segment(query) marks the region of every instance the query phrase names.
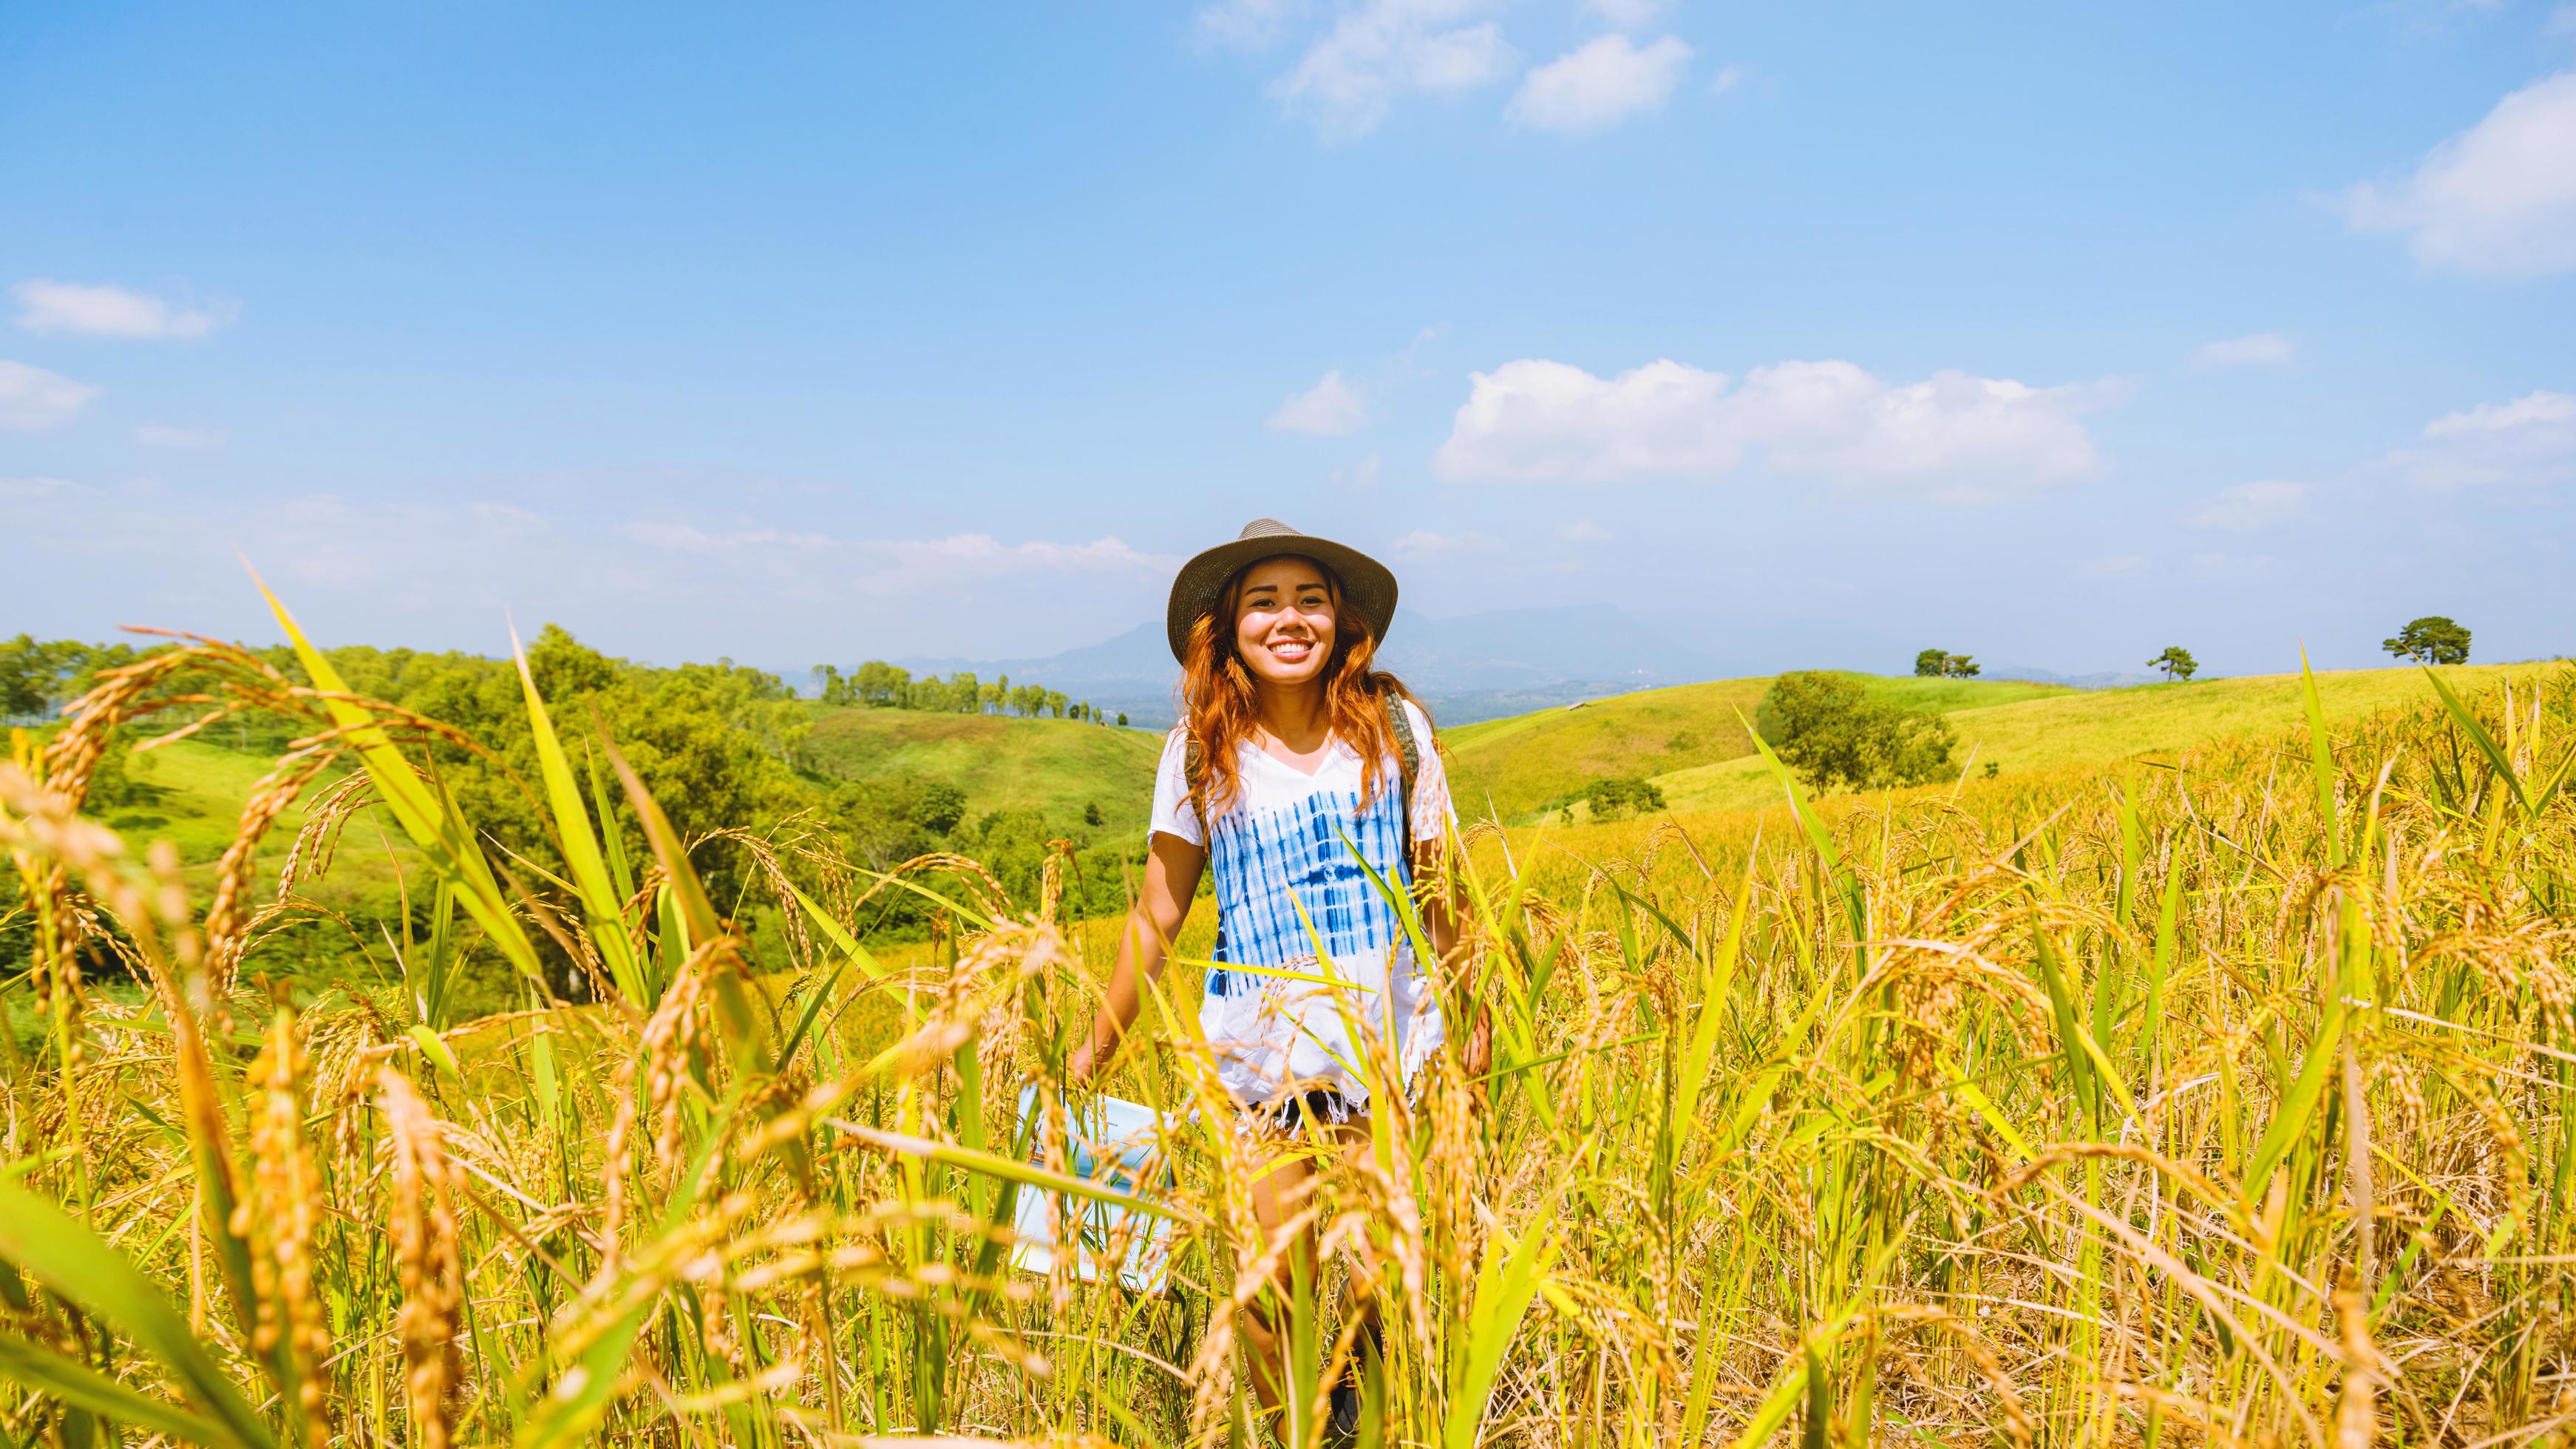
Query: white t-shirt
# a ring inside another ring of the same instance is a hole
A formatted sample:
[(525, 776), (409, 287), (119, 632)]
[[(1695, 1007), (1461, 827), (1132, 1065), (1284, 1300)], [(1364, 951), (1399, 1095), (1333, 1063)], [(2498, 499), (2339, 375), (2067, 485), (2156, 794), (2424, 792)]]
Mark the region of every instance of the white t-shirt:
[[(1392, 752), (1382, 762), (1378, 797), (1362, 806), (1363, 762), (1356, 749), (1336, 739), (1311, 777), (1246, 741), (1241, 747), (1239, 793), (1216, 815), (1213, 845), (1203, 829), (1186, 783), (1186, 728), (1168, 737), (1158, 772), (1151, 829), (1207, 848), (1219, 914), (1218, 961), (1339, 978), (1350, 990), (1215, 967), (1209, 971), (1200, 1016), (1202, 1030), (1218, 1054), (1220, 1078), (1239, 1101), (1261, 1105), (1289, 1090), (1331, 1089), (1356, 1107), (1369, 1096), (1354, 1033), (1390, 1032), (1396, 1060), (1408, 1079), (1444, 1037), (1439, 1000), (1414, 957), (1396, 910), (1359, 864), (1363, 858), (1394, 891), (1409, 886), (1411, 872), (1398, 805), (1402, 769)], [(1448, 786), (1426, 714), (1408, 702), (1404, 707), (1420, 755), (1410, 807), (1414, 839), (1436, 840), (1453, 822)]]

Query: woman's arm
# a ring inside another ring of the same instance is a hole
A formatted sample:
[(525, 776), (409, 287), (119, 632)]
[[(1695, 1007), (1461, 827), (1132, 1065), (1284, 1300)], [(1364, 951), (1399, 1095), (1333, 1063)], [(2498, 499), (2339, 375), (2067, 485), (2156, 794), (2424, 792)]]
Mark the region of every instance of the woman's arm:
[[(1467, 962), (1459, 959), (1457, 923), (1448, 890), (1442, 889), (1423, 896), (1418, 902), (1424, 933), (1437, 961), (1447, 970), (1453, 962), (1460, 973), (1456, 999), (1474, 1003), (1473, 1021), (1464, 1040), (1463, 1065), (1470, 1078), (1483, 1076), (1491, 1067), (1491, 1017)], [(1445, 859), (1445, 842), (1436, 840), (1422, 843), (1415, 848), (1414, 880), (1446, 882), (1441, 872)]]
[(1068, 1065), (1068, 1075), (1075, 1084), (1088, 1084), (1097, 1068), (1111, 1062), (1140, 1009), (1144, 983), (1161, 979), (1170, 946), (1185, 920), (1206, 863), (1206, 850), (1164, 831), (1151, 835), (1142, 892), (1125, 923), (1112, 975), (1090, 1034), (1076, 1049)]

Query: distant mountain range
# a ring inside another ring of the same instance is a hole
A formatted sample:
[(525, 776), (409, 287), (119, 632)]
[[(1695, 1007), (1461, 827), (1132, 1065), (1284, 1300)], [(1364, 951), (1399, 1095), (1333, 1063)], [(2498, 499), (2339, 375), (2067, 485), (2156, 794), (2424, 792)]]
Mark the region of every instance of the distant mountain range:
[[(1913, 652), (1891, 639), (1826, 625), (1790, 625), (1769, 629), (1757, 642), (1734, 637), (1723, 654), (1673, 636), (1684, 631), (1648, 621), (1608, 604), (1579, 604), (1559, 608), (1513, 609), (1441, 620), (1399, 608), (1380, 659), (1429, 703), (1443, 724), (1464, 724), (1626, 691), (1807, 668), (1861, 669), (1883, 674), (1912, 668)], [(981, 680), (1007, 673), (1013, 684), (1038, 684), (1126, 715), (1130, 723), (1150, 728), (1168, 726), (1173, 718), (1172, 690), (1180, 677), (1159, 622), (1140, 624), (1114, 639), (1038, 659), (895, 659), (917, 676), (970, 670)]]
[[(1771, 674), (1795, 668), (1838, 668), (1885, 674), (1910, 672), (1915, 648), (1891, 637), (1829, 624), (1790, 622), (1729, 634), (1724, 651), (1703, 648), (1689, 637), (1699, 622), (1650, 621), (1608, 604), (1498, 611), (1441, 620), (1400, 608), (1380, 660), (1428, 702), (1443, 724), (1462, 724), (1644, 688)], [(1177, 676), (1160, 621), (1144, 623), (1107, 641), (1045, 657), (999, 660), (950, 657), (895, 659), (917, 676), (970, 671), (985, 680), (1006, 674), (1014, 684), (1038, 684), (1127, 716), (1136, 727), (1161, 728), (1173, 722)], [(2141, 682), (2153, 676), (2126, 674), (2064, 676), (2044, 670), (2007, 665), (1986, 667), (1983, 676), (2097, 687)]]

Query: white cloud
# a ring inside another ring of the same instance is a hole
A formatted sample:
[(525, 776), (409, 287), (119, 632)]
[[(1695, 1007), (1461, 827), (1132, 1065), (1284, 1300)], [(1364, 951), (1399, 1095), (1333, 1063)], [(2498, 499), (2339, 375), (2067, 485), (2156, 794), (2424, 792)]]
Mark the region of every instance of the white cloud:
[(2347, 194), (2351, 222), (2364, 229), (2408, 232), (2414, 256), (2426, 264), (2497, 276), (2531, 276), (2576, 269), (2576, 71), (2565, 71), (2508, 94), (2478, 125), (2438, 146), (2408, 180), (2391, 190), (2364, 184)]
[(49, 431), (67, 424), (102, 390), (97, 386), (81, 383), (39, 367), (8, 360), (0, 360), (0, 430), (27, 432)]
[(701, 555), (733, 555), (750, 549), (777, 548), (813, 549), (828, 546), (832, 541), (823, 535), (789, 532), (767, 527), (756, 527), (717, 532), (683, 522), (646, 521), (627, 524), (617, 531), (630, 540), (652, 548), (677, 553)]
[(2293, 340), (2281, 334), (2265, 332), (2203, 344), (2194, 354), (2194, 362), (2201, 367), (2228, 367), (2252, 365), (2283, 366), (2295, 360), (2297, 348)]
[(1737, 387), (1728, 376), (1662, 360), (1605, 379), (1565, 364), (1525, 358), (1473, 376), (1471, 391), (1433, 462), (1436, 472), (1450, 479), (1612, 482), (1657, 478), (1710, 479), (1731, 473), (1758, 449), (1772, 472), (1848, 482), (1903, 482), (1921, 485), (1942, 502), (1982, 501), (2088, 473), (2098, 465), (2095, 446), (2078, 416), (2126, 397), (2126, 386), (2115, 382), (2044, 388), (1946, 370), (1919, 384), (1889, 385), (1848, 361), (1793, 361), (1752, 369)]
[(1555, 530), (1556, 536), (1563, 541), (1573, 543), (1595, 543), (1608, 541), (1612, 536), (1605, 528), (1596, 522), (1588, 519), (1561, 523)]
[(1390, 552), (1400, 557), (1425, 558), (1471, 553), (1489, 552), (1499, 547), (1499, 540), (1490, 535), (1474, 531), (1446, 534), (1417, 529), (1397, 539), (1390, 546)]
[(865, 548), (891, 555), (906, 580), (938, 577), (985, 576), (1024, 570), (1106, 573), (1134, 570), (1153, 572), (1172, 562), (1134, 549), (1113, 535), (1084, 543), (1062, 543), (1040, 539), (1005, 545), (988, 534), (972, 533), (931, 540), (872, 541)]
[(1336, 466), (1329, 475), (1328, 482), (1333, 487), (1363, 493), (1374, 491), (1381, 481), (1383, 466), (1381, 453), (1373, 452), (1354, 463)]
[(2544, 25), (2544, 33), (2553, 37), (2564, 38), (2576, 37), (2576, 2), (2558, 5)]
[(535, 512), (512, 504), (494, 501), (475, 501), (467, 505), (468, 514), (476, 520), (496, 530), (516, 533), (537, 530), (546, 526), (544, 518)]
[(1275, 44), (1308, 9), (1305, 0), (1223, 0), (1201, 6), (1193, 16), (1193, 29), (1201, 47), (1254, 51), (1264, 50)]
[(188, 451), (213, 451), (222, 449), (228, 443), (228, 434), (221, 429), (183, 427), (147, 422), (135, 428), (133, 437), (136, 444), (146, 447)]
[(1600, 36), (1557, 60), (1529, 72), (1508, 109), (1515, 120), (1538, 129), (1574, 133), (1604, 130), (1640, 112), (1659, 109), (1670, 97), (1694, 51), (1677, 37), (1664, 36), (1640, 48), (1624, 34)]
[(1722, 68), (1713, 79), (1710, 88), (1711, 94), (1724, 94), (1738, 88), (1750, 75), (1744, 66), (1730, 64)]
[(2090, 577), (2102, 580), (2112, 580), (2134, 575), (2144, 568), (2147, 561), (2143, 556), (2135, 554), (2124, 554), (2104, 557), (2088, 565), (2085, 571)]
[(1273, 428), (1316, 436), (1345, 436), (1358, 430), (1370, 420), (1366, 397), (1335, 369), (1328, 371), (1313, 388), (1285, 399), (1266, 421)]
[(32, 501), (69, 493), (78, 486), (67, 479), (39, 476), (0, 477), (0, 500), (15, 501)]
[(2311, 491), (2305, 483), (2282, 480), (2263, 480), (2239, 484), (2227, 489), (2191, 516), (2194, 527), (2231, 532), (2252, 532), (2286, 520), (2304, 511)]
[(38, 278), (19, 283), (12, 290), (23, 306), (17, 325), (26, 330), (41, 333), (66, 333), (136, 339), (201, 338), (232, 320), (230, 307), (191, 308), (111, 285), (85, 285)]
[(1375, 129), (1396, 100), (1409, 93), (1456, 94), (1490, 83), (1509, 71), (1515, 55), (1493, 22), (1465, 23), (1481, 7), (1480, 0), (1368, 0), (1338, 17), (1331, 29), (1305, 52), (1296, 67), (1273, 84), (1272, 91), (1289, 113), (1309, 121), (1327, 141), (1348, 141)]
[(1611, 27), (1624, 30), (1637, 30), (1652, 24), (1669, 8), (1668, 0), (1584, 0), (1583, 10), (1598, 16)]
[(2447, 488), (2484, 484), (2545, 485), (2576, 480), (2576, 396), (2539, 389), (2506, 404), (2486, 404), (2446, 415), (2425, 426), (2421, 445), (2389, 453), (2380, 466), (2410, 481), (2430, 487)]

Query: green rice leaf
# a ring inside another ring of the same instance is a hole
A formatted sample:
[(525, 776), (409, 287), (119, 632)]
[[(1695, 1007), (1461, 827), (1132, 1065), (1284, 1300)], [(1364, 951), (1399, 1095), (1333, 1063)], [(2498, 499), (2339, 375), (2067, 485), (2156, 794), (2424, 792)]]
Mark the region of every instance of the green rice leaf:
[(1467, 1319), (1469, 1326), (1464, 1354), (1454, 1358), (1442, 1439), (1443, 1449), (1474, 1449), (1492, 1390), (1506, 1354), (1555, 1254), (1553, 1201), (1513, 1241), (1508, 1257), (1497, 1251), (1500, 1241), (1490, 1245), (1476, 1284)]
[(870, 1127), (840, 1119), (826, 1119), (826, 1124), (892, 1154), (981, 1173), (1032, 1188), (1078, 1196), (1190, 1224), (1202, 1222), (1198, 1215), (1176, 1204), (1164, 1202), (984, 1151)]
[(2335, 792), (2337, 772), (2320, 696), (2303, 646), (2301, 650), (2303, 695), (2310, 736), (2311, 758), (2318, 812), (2326, 840), (2330, 868), (2343, 865), (2343, 849), (2336, 821)]
[(648, 997), (623, 909), (624, 898), (613, 883), (578, 786), (534, 679), (524, 650), (513, 629), (512, 648), (547, 798), (561, 847), (588, 924), (591, 940), (612, 980), (633, 1006), (648, 1012), (655, 1003)]
[[(2537, 816), (2538, 809), (2513, 767), (2508, 753), (2436, 671), (2426, 665), (2424, 672), (2453, 722), (2465, 733), (2512, 795), (2528, 817)], [(2563, 763), (2551, 782), (2552, 792), (2565, 777), (2568, 763), (2576, 763), (2576, 754), (2571, 754), (2570, 761)]]
[(55, 1400), (80, 1408), (107, 1421), (196, 1444), (243, 1447), (268, 1440), (245, 1440), (218, 1423), (146, 1395), (51, 1350), (12, 1337), (0, 1336), (0, 1374)]
[(185, 1397), (225, 1436), (213, 1442), (263, 1446), (273, 1441), (269, 1431), (248, 1402), (200, 1344), (185, 1319), (166, 1297), (119, 1253), (53, 1203), (16, 1184), (0, 1180), (0, 1254), (27, 1275), (111, 1325), (161, 1361), (172, 1373)]

